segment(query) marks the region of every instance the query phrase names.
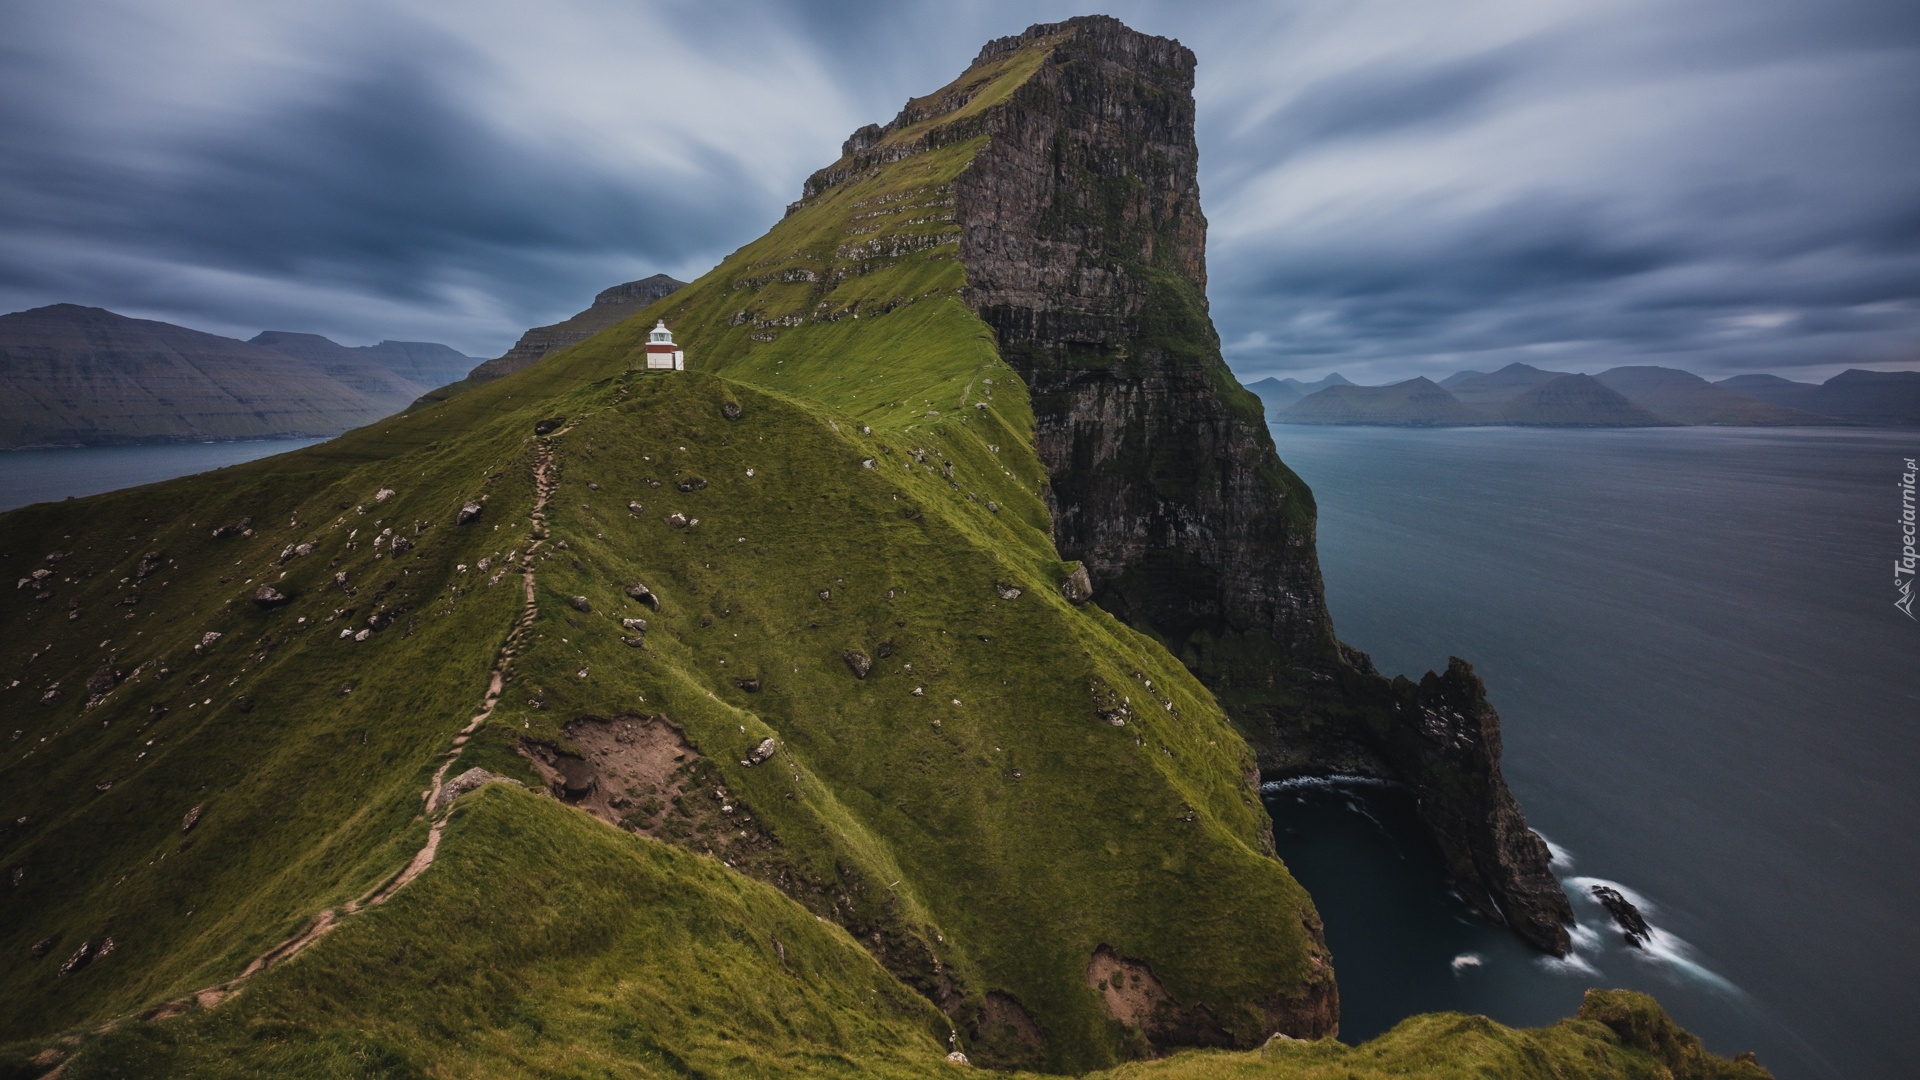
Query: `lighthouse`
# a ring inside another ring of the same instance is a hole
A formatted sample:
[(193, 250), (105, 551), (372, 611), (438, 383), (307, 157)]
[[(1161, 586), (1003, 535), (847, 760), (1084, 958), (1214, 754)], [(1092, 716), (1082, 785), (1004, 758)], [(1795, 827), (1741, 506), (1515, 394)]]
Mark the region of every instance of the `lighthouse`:
[(651, 370), (685, 370), (685, 353), (674, 344), (672, 334), (665, 325), (664, 320), (658, 320), (650, 333), (646, 348), (646, 369)]

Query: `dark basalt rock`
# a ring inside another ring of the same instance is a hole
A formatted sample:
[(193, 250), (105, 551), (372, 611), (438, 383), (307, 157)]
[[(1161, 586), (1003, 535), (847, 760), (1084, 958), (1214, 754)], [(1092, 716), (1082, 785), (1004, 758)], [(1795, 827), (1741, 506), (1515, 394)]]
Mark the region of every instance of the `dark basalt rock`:
[(213, 529), (211, 535), (218, 540), (250, 532), (251, 517), (243, 517), (236, 521)]
[[(1035, 27), (985, 47), (975, 67), (1024, 47), (1047, 50), (1036, 71), (1004, 100), (941, 125), (924, 122), (965, 104), (965, 95), (921, 99), (886, 127), (857, 131), (838, 162), (808, 178), (809, 199), (884, 162), (983, 135), (983, 146), (951, 187), (968, 303), (996, 335), (1000, 352), (1028, 386), (1056, 545), (1062, 557), (1085, 564), (1093, 600), (1126, 622), (1151, 630), (1209, 686), (1257, 753), (1262, 776), (1273, 778), (1357, 770), (1402, 781), (1419, 794), (1422, 816), (1464, 896), (1543, 950), (1565, 955), (1572, 910), (1500, 773), (1498, 719), (1469, 667), (1456, 661), (1445, 674), (1390, 682), (1333, 634), (1314, 547), (1316, 510), (1311, 491), (1278, 457), (1258, 399), (1231, 375), (1210, 319), (1194, 124), (1194, 55), (1176, 41), (1140, 34), (1103, 15)], [(920, 133), (905, 141), (885, 137), (910, 128)]]
[(540, 436), (547, 435), (564, 425), (565, 417), (553, 417), (537, 421), (534, 427), (535, 435)]
[(1084, 565), (1079, 565), (1069, 572), (1062, 584), (1062, 591), (1069, 602), (1079, 606), (1093, 599), (1094, 591), (1090, 577)]
[(149, 551), (142, 556), (135, 570), (134, 576), (136, 580), (143, 580), (161, 568), (164, 564), (165, 556), (161, 551)]
[(585, 596), (575, 596), (570, 598), (569, 603), (575, 610), (584, 613), (591, 613), (591, 604), (589, 598)]
[(873, 664), (873, 659), (861, 650), (849, 650), (843, 653), (843, 658), (849, 669), (857, 679), (864, 680), (871, 671)]
[(696, 476), (685, 478), (677, 482), (676, 486), (679, 491), (687, 493), (703, 489), (709, 485), (706, 480)]
[(660, 610), (660, 600), (644, 584), (636, 583), (627, 587), (624, 591), (628, 597), (656, 611)]
[(456, 524), (464, 526), (478, 519), (482, 513), (484, 508), (479, 502), (467, 502), (461, 507), (456, 516)]
[(745, 677), (733, 679), (735, 686), (747, 693), (759, 693), (761, 689), (761, 684), (759, 679), (755, 677)]
[(1619, 891), (1608, 886), (1595, 884), (1589, 887), (1591, 892), (1621, 928), (1624, 942), (1631, 947), (1644, 948), (1651, 936), (1651, 928), (1639, 910)]
[(732, 401), (722, 402), (721, 411), (724, 418), (730, 421), (737, 421), (742, 417), (743, 413), (742, 407)]

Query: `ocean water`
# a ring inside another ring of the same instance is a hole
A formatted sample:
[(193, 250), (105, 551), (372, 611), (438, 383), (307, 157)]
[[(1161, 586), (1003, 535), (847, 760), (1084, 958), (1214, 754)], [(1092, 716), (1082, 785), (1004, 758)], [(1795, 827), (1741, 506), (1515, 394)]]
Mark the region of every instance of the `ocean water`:
[[(1336, 630), (1388, 672), (1416, 676), (1458, 654), (1474, 663), (1503, 719), (1506, 774), (1534, 828), (1549, 840), (1581, 921), (1571, 962), (1552, 963), (1471, 915), (1447, 890), (1402, 793), (1367, 785), (1295, 785), (1267, 790), (1281, 854), (1313, 894), (1327, 925), (1343, 999), (1343, 1039), (1365, 1039), (1413, 1012), (1454, 1008), (1531, 1026), (1571, 1013), (1589, 985), (1645, 988), (1718, 1053), (1752, 1050), (1781, 1077), (1920, 1077), (1920, 625), (1894, 608), (1901, 458), (1920, 455), (1920, 433), (1689, 428), (1624, 431), (1493, 429), (1415, 430), (1274, 426), (1281, 456), (1313, 486), (1320, 509), (1319, 549)], [(1613, 884), (1640, 906), (1657, 933), (1650, 949), (1629, 949), (1590, 893), (1592, 884)]]
[(220, 468), (313, 445), (322, 439), (280, 439), (266, 440), (0, 451), (0, 512), (38, 502), (76, 498)]

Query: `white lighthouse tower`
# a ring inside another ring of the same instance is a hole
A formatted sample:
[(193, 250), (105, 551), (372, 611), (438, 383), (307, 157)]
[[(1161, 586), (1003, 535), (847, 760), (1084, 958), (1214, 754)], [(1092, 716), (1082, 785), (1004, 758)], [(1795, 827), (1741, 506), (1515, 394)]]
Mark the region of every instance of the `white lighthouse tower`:
[(663, 320), (658, 320), (649, 337), (646, 347), (646, 369), (651, 370), (685, 370), (685, 353), (674, 344), (671, 332), (667, 329)]

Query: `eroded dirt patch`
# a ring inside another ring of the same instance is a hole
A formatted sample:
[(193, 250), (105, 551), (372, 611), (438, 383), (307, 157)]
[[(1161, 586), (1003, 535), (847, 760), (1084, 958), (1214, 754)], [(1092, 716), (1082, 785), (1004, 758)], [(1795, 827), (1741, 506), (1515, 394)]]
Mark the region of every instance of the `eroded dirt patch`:
[(1140, 1032), (1156, 1055), (1187, 1047), (1228, 1047), (1236, 1044), (1232, 1036), (1220, 1025), (1209, 1008), (1202, 1004), (1184, 1008), (1164, 987), (1146, 961), (1123, 955), (1104, 943), (1093, 952), (1087, 968), (1087, 984), (1100, 994), (1110, 1016)]
[(984, 996), (975, 1018), (970, 1055), (996, 1069), (1037, 1069), (1043, 1064), (1047, 1042), (1038, 1023), (1013, 995), (1000, 991), (991, 991)]
[(554, 795), (622, 828), (651, 836), (659, 831), (676, 799), (684, 800), (700, 757), (665, 717), (629, 713), (610, 718), (584, 717), (570, 723), (562, 730), (577, 754), (543, 742), (525, 741), (521, 748)]
[(627, 831), (649, 836), (719, 857), (728, 865), (778, 883), (774, 840), (760, 825), (755, 814), (729, 791), (719, 773), (665, 716), (627, 712), (611, 718), (584, 716), (563, 727), (567, 747), (527, 739), (520, 748), (555, 796)]

